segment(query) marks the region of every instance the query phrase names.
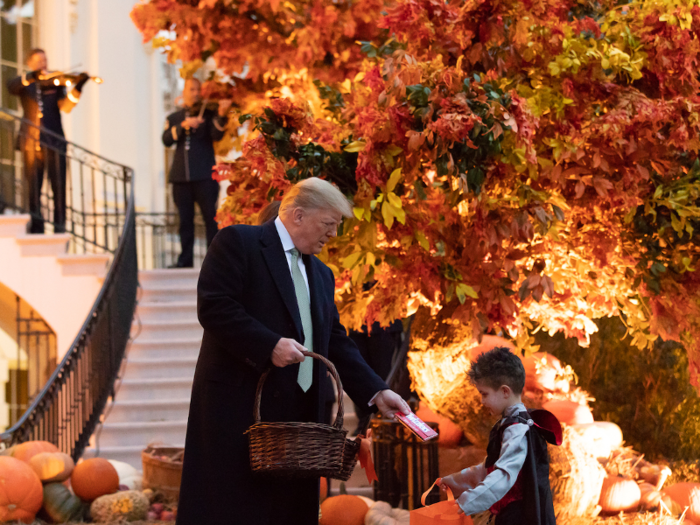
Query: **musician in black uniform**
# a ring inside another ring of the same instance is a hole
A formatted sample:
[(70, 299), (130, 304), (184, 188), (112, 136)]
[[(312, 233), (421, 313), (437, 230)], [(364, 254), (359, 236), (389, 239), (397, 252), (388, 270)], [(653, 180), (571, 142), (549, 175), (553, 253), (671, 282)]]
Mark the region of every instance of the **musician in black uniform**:
[[(54, 199), (54, 229), (56, 233), (65, 232), (66, 214), (66, 143), (62, 124), (60, 110), (68, 114), (78, 102), (83, 86), (90, 76), (86, 73), (81, 73), (71, 91), (64, 85), (55, 86), (51, 79), (47, 79), (47, 59), (44, 51), (37, 48), (30, 51), (26, 62), (30, 72), (9, 80), (7, 86), (9, 93), (20, 97), (25, 119), (35, 125), (23, 123), (21, 127), (18, 147), (23, 153), (24, 163), (25, 195), (31, 216), (31, 233), (44, 233), (44, 220), (41, 214), (40, 200), (45, 168), (48, 172)], [(53, 133), (42, 132), (36, 126), (41, 126)]]
[(194, 240), (194, 206), (196, 202), (199, 207), (206, 225), (207, 247), (218, 230), (215, 218), (219, 192), (219, 183), (212, 178), (212, 169), (215, 164), (215, 159), (213, 143), (223, 138), (228, 121), (227, 114), (231, 104), (231, 100), (220, 100), (217, 111), (207, 108), (202, 109), (201, 96), (201, 83), (195, 78), (186, 80), (183, 92), (184, 108), (171, 114), (167, 118), (162, 139), (166, 148), (176, 144), (176, 152), (169, 176), (169, 180), (173, 185), (173, 198), (179, 212), (180, 224), (181, 252), (176, 267), (192, 267), (194, 260), (193, 254)]

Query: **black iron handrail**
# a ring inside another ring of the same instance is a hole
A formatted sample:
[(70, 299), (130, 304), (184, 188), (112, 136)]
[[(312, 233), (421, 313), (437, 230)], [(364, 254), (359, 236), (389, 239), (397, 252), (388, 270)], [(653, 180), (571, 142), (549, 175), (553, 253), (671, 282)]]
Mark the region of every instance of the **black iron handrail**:
[[(47, 164), (52, 164), (51, 168), (59, 170), (61, 162), (65, 163), (66, 181), (65, 194), (66, 205), (65, 224), (56, 224), (55, 219), (56, 206), (51, 183), (46, 179), (40, 192), (40, 210), (32, 212), (32, 222), (38, 221), (51, 225), (53, 233), (65, 231), (71, 235), (70, 252), (75, 253), (115, 253), (118, 241), (118, 235), (124, 224), (128, 198), (128, 182), (131, 178), (131, 168), (105, 158), (67, 140), (62, 136), (37, 125), (26, 119), (19, 118), (0, 108), (0, 213), (7, 208), (24, 213), (30, 213), (29, 192), (31, 187), (26, 172), (32, 168), (25, 165), (23, 149), (31, 149), (26, 144), (37, 145)], [(46, 166), (44, 170), (50, 172), (50, 167)]]
[[(137, 212), (136, 217), (136, 228), (139, 270), (161, 269), (174, 266), (177, 262), (180, 251), (179, 222), (179, 215), (175, 212), (149, 213)], [(207, 250), (205, 225), (201, 216), (198, 212), (195, 216), (194, 267), (200, 268)]]
[[(67, 223), (75, 251), (101, 251), (113, 253), (113, 259), (102, 287), (88, 316), (75, 340), (43, 388), (16, 424), (0, 435), (0, 442), (7, 446), (35, 439), (50, 441), (77, 460), (87, 446), (108, 400), (114, 393), (114, 385), (128, 340), (135, 306), (138, 277), (132, 169), (109, 161), (77, 146), (68, 143), (67, 154), (77, 151), (84, 153), (80, 161), (80, 172), (68, 178), (83, 181), (82, 167), (97, 159), (103, 164), (101, 171), (92, 164), (93, 180), (96, 170), (104, 175), (103, 181), (110, 180), (106, 171), (113, 175), (115, 185), (109, 189), (114, 190), (113, 197), (119, 197), (119, 188), (124, 188), (123, 209), (120, 205), (100, 206), (93, 198), (92, 207), (73, 207), (76, 219)], [(11, 129), (14, 136), (18, 119), (1, 110), (3, 119), (15, 122), (13, 127), (5, 126), (0, 131)], [(90, 217), (102, 217), (98, 228), (84, 228)], [(9, 202), (5, 199), (4, 204), (19, 211), (26, 211), (21, 202)], [(16, 162), (1, 165), (9, 165), (15, 172)], [(0, 142), (8, 139), (4, 132), (0, 137)]]

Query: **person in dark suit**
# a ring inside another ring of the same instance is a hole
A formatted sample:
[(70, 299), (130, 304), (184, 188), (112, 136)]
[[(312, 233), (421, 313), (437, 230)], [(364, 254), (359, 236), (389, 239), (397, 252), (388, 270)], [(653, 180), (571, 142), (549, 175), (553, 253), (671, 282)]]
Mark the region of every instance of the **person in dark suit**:
[(231, 104), (230, 100), (219, 100), (217, 111), (207, 108), (202, 109), (200, 81), (194, 77), (186, 80), (183, 92), (184, 107), (168, 116), (162, 138), (163, 143), (167, 148), (176, 145), (175, 155), (169, 175), (169, 181), (173, 186), (173, 199), (178, 210), (180, 221), (179, 231), (181, 243), (181, 253), (176, 264), (177, 267), (192, 267), (194, 262), (193, 252), (195, 235), (194, 223), (195, 203), (199, 206), (206, 228), (207, 245), (210, 245), (217, 231), (215, 218), (219, 193), (219, 183), (212, 178), (212, 170), (215, 164), (215, 157), (213, 143), (223, 138), (228, 121), (227, 114)]
[[(31, 216), (30, 233), (44, 233), (44, 219), (41, 213), (41, 189), (44, 178), (44, 170), (48, 171), (54, 202), (54, 231), (58, 233), (65, 232), (66, 214), (66, 154), (67, 146), (62, 125), (61, 112), (69, 113), (78, 102), (84, 85), (89, 79), (88, 73), (81, 73), (75, 85), (69, 90), (63, 85), (57, 86), (47, 79), (47, 58), (44, 50), (36, 48), (30, 51), (26, 62), (30, 72), (11, 79), (6, 83), (9, 93), (19, 97), (23, 108), (23, 116), (30, 124), (22, 123), (20, 133), (18, 147), (23, 153), (25, 189), (25, 196)], [(39, 125), (47, 130), (51, 133), (40, 130)]]
[(343, 216), (351, 216), (351, 207), (341, 192), (328, 182), (314, 177), (300, 182), (285, 194), (278, 217), (259, 226), (235, 225), (219, 230), (205, 257), (198, 282), (198, 316), (204, 332), (192, 390), (177, 519), (177, 525), (316, 525), (319, 511), (319, 480), (257, 479), (250, 469), (247, 429), (254, 423), (253, 408), (258, 380), (263, 371), (272, 368), (262, 392), (261, 421), (321, 422), (324, 416), (326, 367), (300, 353), (306, 348), (327, 357), (336, 366), (345, 390), (356, 403), (375, 405), (386, 417), (393, 418), (397, 411), (408, 413), (410, 407), (367, 366), (341, 324), (334, 300), (334, 278), (331, 270), (315, 257), (335, 234)]

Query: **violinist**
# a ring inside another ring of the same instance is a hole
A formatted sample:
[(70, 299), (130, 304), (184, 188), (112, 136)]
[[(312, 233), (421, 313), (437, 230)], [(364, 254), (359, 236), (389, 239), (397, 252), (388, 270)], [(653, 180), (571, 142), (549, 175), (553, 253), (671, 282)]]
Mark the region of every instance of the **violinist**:
[[(66, 214), (66, 146), (60, 111), (69, 113), (78, 102), (84, 84), (90, 77), (85, 73), (80, 74), (69, 90), (66, 86), (47, 81), (47, 58), (44, 50), (36, 48), (30, 51), (26, 63), (30, 72), (9, 80), (7, 86), (9, 93), (20, 97), (24, 116), (31, 124), (23, 123), (20, 130), (18, 147), (23, 153), (24, 165), (25, 193), (31, 217), (30, 233), (44, 233), (44, 222), (40, 206), (41, 189), (46, 168), (51, 185), (54, 201), (54, 232), (59, 233), (65, 232)], [(39, 126), (51, 132), (40, 131)]]
[(195, 202), (199, 207), (206, 226), (207, 247), (211, 243), (217, 231), (217, 225), (215, 219), (219, 193), (219, 183), (212, 178), (212, 170), (215, 164), (215, 157), (213, 143), (223, 138), (228, 121), (227, 115), (231, 104), (230, 100), (219, 100), (218, 109), (209, 108), (201, 102), (201, 82), (195, 78), (186, 79), (183, 95), (184, 107), (168, 116), (166, 120), (162, 140), (166, 147), (176, 145), (176, 150), (168, 181), (173, 185), (173, 198), (179, 214), (180, 222), (179, 231), (181, 243), (181, 252), (175, 267), (188, 268), (193, 266), (194, 260), (193, 251), (195, 234), (194, 225)]

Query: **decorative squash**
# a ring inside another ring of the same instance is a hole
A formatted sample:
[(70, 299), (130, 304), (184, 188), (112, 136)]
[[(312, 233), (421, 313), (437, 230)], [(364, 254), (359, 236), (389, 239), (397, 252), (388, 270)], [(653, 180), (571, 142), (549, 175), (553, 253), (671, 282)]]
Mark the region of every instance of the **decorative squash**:
[(607, 477), (603, 483), (599, 503), (603, 512), (610, 513), (615, 513), (636, 510), (640, 502), (641, 496), (641, 491), (638, 484), (634, 480), (620, 477)]
[(12, 447), (12, 457), (28, 463), (31, 458), (40, 453), (47, 452), (59, 452), (59, 449), (52, 443), (45, 441), (30, 441), (19, 444)]
[(609, 422), (592, 422), (594, 423), (578, 424), (572, 425), (572, 428), (584, 438), (587, 442), (586, 447), (594, 456), (600, 459), (609, 457), (612, 451), (620, 447), (623, 443), (623, 435), (620, 427), (613, 423)]
[(42, 506), (43, 493), (41, 482), (29, 465), (13, 457), (4, 456), (0, 458), (0, 523), (15, 521), (21, 521), (28, 524), (33, 522), (36, 514)]
[(675, 517), (679, 516), (683, 511), (683, 507), (676, 501), (672, 499), (669, 495), (662, 495), (660, 506), (663, 514), (669, 514)]
[(654, 485), (645, 482), (638, 485), (640, 487), (641, 497), (639, 506), (641, 510), (648, 511), (654, 511), (660, 506), (661, 494)]
[(145, 520), (147, 516), (149, 507), (149, 501), (147, 497), (139, 491), (125, 491), (99, 497), (90, 505), (90, 512), (93, 522), (105, 522), (110, 523), (115, 522)]
[(374, 503), (367, 513), (365, 517), (364, 525), (410, 525), (410, 511), (403, 509), (393, 509), (389, 503), (383, 501), (379, 501)]
[(128, 488), (128, 490), (142, 490), (143, 478), (140, 472), (135, 468), (129, 464), (124, 462), (113, 460), (108, 460), (110, 464), (114, 467), (118, 474), (120, 486), (124, 486)]
[(61, 483), (50, 483), (44, 486), (43, 493), (43, 509), (47, 516), (55, 523), (62, 523), (73, 520), (78, 520), (82, 518), (85, 508), (81, 500), (76, 496), (66, 487)]
[(318, 525), (364, 525), (365, 516), (369, 510), (365, 501), (358, 497), (353, 495), (340, 495), (327, 498), (321, 505), (321, 518)]
[(572, 425), (589, 424), (594, 422), (593, 416), (589, 408), (576, 402), (567, 400), (552, 400), (543, 404), (543, 408), (554, 414), (561, 423), (568, 425)]
[(101, 496), (117, 492), (119, 488), (119, 477), (115, 468), (110, 464), (108, 460), (101, 458), (91, 458), (80, 463), (75, 467), (71, 476), (71, 485), (75, 494), (83, 500), (87, 501), (91, 501)]
[(57, 481), (61, 482), (69, 478), (75, 466), (72, 458), (66, 454), (59, 452), (43, 452), (34, 456), (29, 460), (29, 464), (39, 478), (44, 483), (49, 483)]
[(416, 412), (416, 416), (425, 421), (433, 422), (438, 424), (438, 445), (442, 447), (453, 448), (458, 446), (462, 440), (463, 433), (461, 428), (449, 419), (434, 412), (424, 403), (421, 403), (419, 408)]

